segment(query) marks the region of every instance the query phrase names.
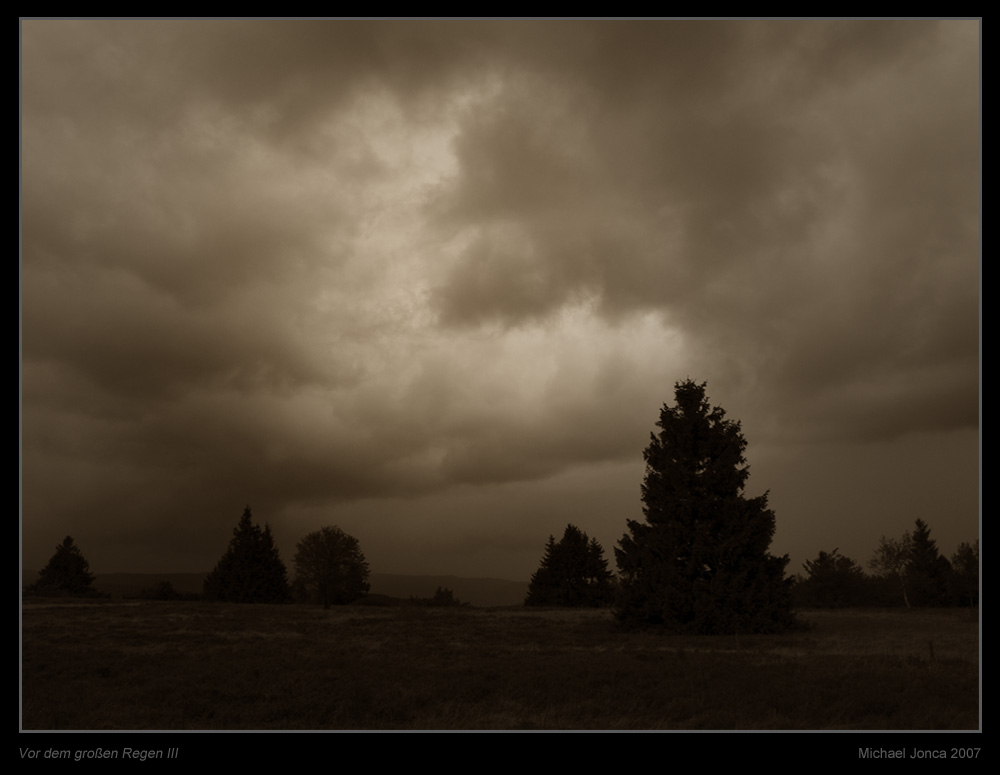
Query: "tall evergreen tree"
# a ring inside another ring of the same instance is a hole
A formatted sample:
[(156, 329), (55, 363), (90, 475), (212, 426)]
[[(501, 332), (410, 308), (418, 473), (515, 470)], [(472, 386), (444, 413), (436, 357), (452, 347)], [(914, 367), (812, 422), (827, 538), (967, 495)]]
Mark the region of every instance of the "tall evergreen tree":
[(290, 594), (286, 568), (275, 546), (269, 526), (265, 524), (263, 528), (253, 522), (251, 510), (247, 505), (238, 524), (235, 528), (228, 548), (213, 571), (205, 578), (204, 591), (205, 599), (245, 603), (278, 603), (288, 601)]
[(727, 420), (723, 408), (710, 406), (705, 395), (706, 385), (688, 380), (675, 384), (676, 406), (663, 405), (657, 427), (644, 453), (646, 472), (642, 488), (645, 523), (629, 519), (627, 531), (615, 551), (621, 578), (616, 616), (625, 627), (655, 627), (678, 633), (774, 632), (793, 626), (790, 592), (791, 579), (783, 578), (788, 556), (776, 557), (767, 552), (775, 531), (775, 515), (767, 506), (767, 494), (747, 499), (743, 493), (749, 473), (744, 456), (746, 445), (739, 422)]
[(63, 542), (57, 546), (55, 552), (46, 565), (39, 573), (39, 579), (28, 588), (30, 592), (48, 592), (78, 594), (87, 594), (92, 592), (91, 585), (95, 577), (89, 570), (89, 564), (71, 537), (67, 535)]
[(930, 538), (930, 527), (921, 519), (917, 519), (911, 536), (909, 562), (908, 570), (912, 585), (911, 602), (916, 606), (940, 606), (953, 604), (954, 600), (951, 591), (954, 587), (952, 566), (947, 559), (940, 554), (935, 540)]
[(613, 596), (613, 577), (600, 544), (570, 523), (566, 528), (562, 539), (558, 542), (550, 535), (540, 566), (531, 579), (525, 605), (597, 607), (610, 604)]
[(524, 602), (525, 605), (554, 605), (551, 601), (554, 596), (551, 591), (556, 587), (553, 569), (557, 562), (557, 545), (554, 535), (549, 535), (539, 568), (530, 579), (528, 592)]

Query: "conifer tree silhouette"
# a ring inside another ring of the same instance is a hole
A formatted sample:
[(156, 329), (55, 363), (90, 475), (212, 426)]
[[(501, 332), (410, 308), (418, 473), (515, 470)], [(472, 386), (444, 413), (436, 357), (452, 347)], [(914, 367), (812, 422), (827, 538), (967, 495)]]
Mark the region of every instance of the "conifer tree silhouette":
[(286, 568), (275, 546), (269, 526), (265, 524), (263, 528), (253, 522), (251, 510), (247, 505), (238, 524), (235, 528), (228, 548), (213, 571), (206, 578), (204, 584), (205, 599), (245, 603), (278, 603), (288, 601), (290, 594)]
[(56, 551), (47, 564), (39, 573), (39, 579), (28, 588), (30, 592), (61, 592), (75, 594), (85, 594), (91, 591), (91, 585), (95, 577), (89, 571), (89, 564), (70, 536), (66, 536), (63, 542), (56, 547)]
[(539, 569), (532, 576), (525, 602), (528, 606), (586, 606), (595, 607), (610, 604), (613, 596), (613, 577), (600, 544), (570, 523), (566, 528), (562, 539), (558, 542), (550, 535)]
[(788, 556), (776, 557), (767, 552), (775, 531), (775, 515), (767, 506), (767, 494), (748, 499), (743, 492), (749, 472), (744, 455), (746, 444), (739, 421), (726, 420), (724, 409), (709, 406), (704, 385), (688, 380), (675, 384), (675, 406), (663, 405), (657, 427), (644, 453), (646, 472), (642, 488), (645, 522), (628, 520), (628, 529), (615, 551), (620, 574), (620, 590), (615, 616), (627, 628), (655, 627), (678, 633), (711, 634), (778, 631), (793, 626), (790, 591), (792, 580), (783, 578)]

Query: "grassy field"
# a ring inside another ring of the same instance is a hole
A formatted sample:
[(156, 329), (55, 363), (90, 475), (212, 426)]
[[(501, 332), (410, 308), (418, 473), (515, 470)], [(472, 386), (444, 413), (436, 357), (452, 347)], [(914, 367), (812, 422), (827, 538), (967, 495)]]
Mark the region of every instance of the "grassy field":
[(783, 636), (675, 637), (616, 631), (609, 611), (466, 608), (336, 608), (157, 602), (81, 604), (25, 600), (22, 615), (22, 729), (326, 730), (331, 729), (604, 729), (608, 730), (979, 729), (979, 614), (959, 609), (802, 612), (811, 629)]

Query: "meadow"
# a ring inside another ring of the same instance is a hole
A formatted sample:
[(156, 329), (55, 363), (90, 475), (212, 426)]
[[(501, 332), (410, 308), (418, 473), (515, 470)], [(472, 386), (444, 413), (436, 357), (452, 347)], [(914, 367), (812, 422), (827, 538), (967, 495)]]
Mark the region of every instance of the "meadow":
[(972, 730), (980, 728), (980, 649), (978, 611), (951, 609), (805, 611), (798, 614), (808, 628), (781, 636), (682, 637), (617, 631), (609, 611), (511, 608), (343, 607), (330, 609), (293, 605), (244, 605), (197, 602), (120, 602), (34, 601), (26, 597), (22, 609), (22, 730), (795, 730)]

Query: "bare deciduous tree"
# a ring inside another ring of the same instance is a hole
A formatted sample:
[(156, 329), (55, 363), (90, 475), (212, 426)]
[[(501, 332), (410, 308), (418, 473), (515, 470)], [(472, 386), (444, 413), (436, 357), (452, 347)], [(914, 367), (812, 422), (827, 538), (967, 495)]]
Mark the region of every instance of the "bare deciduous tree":
[(908, 593), (910, 559), (912, 552), (912, 535), (907, 531), (900, 540), (882, 536), (872, 558), (869, 562), (869, 567), (877, 576), (895, 581), (899, 586), (904, 602), (907, 607), (911, 605)]

